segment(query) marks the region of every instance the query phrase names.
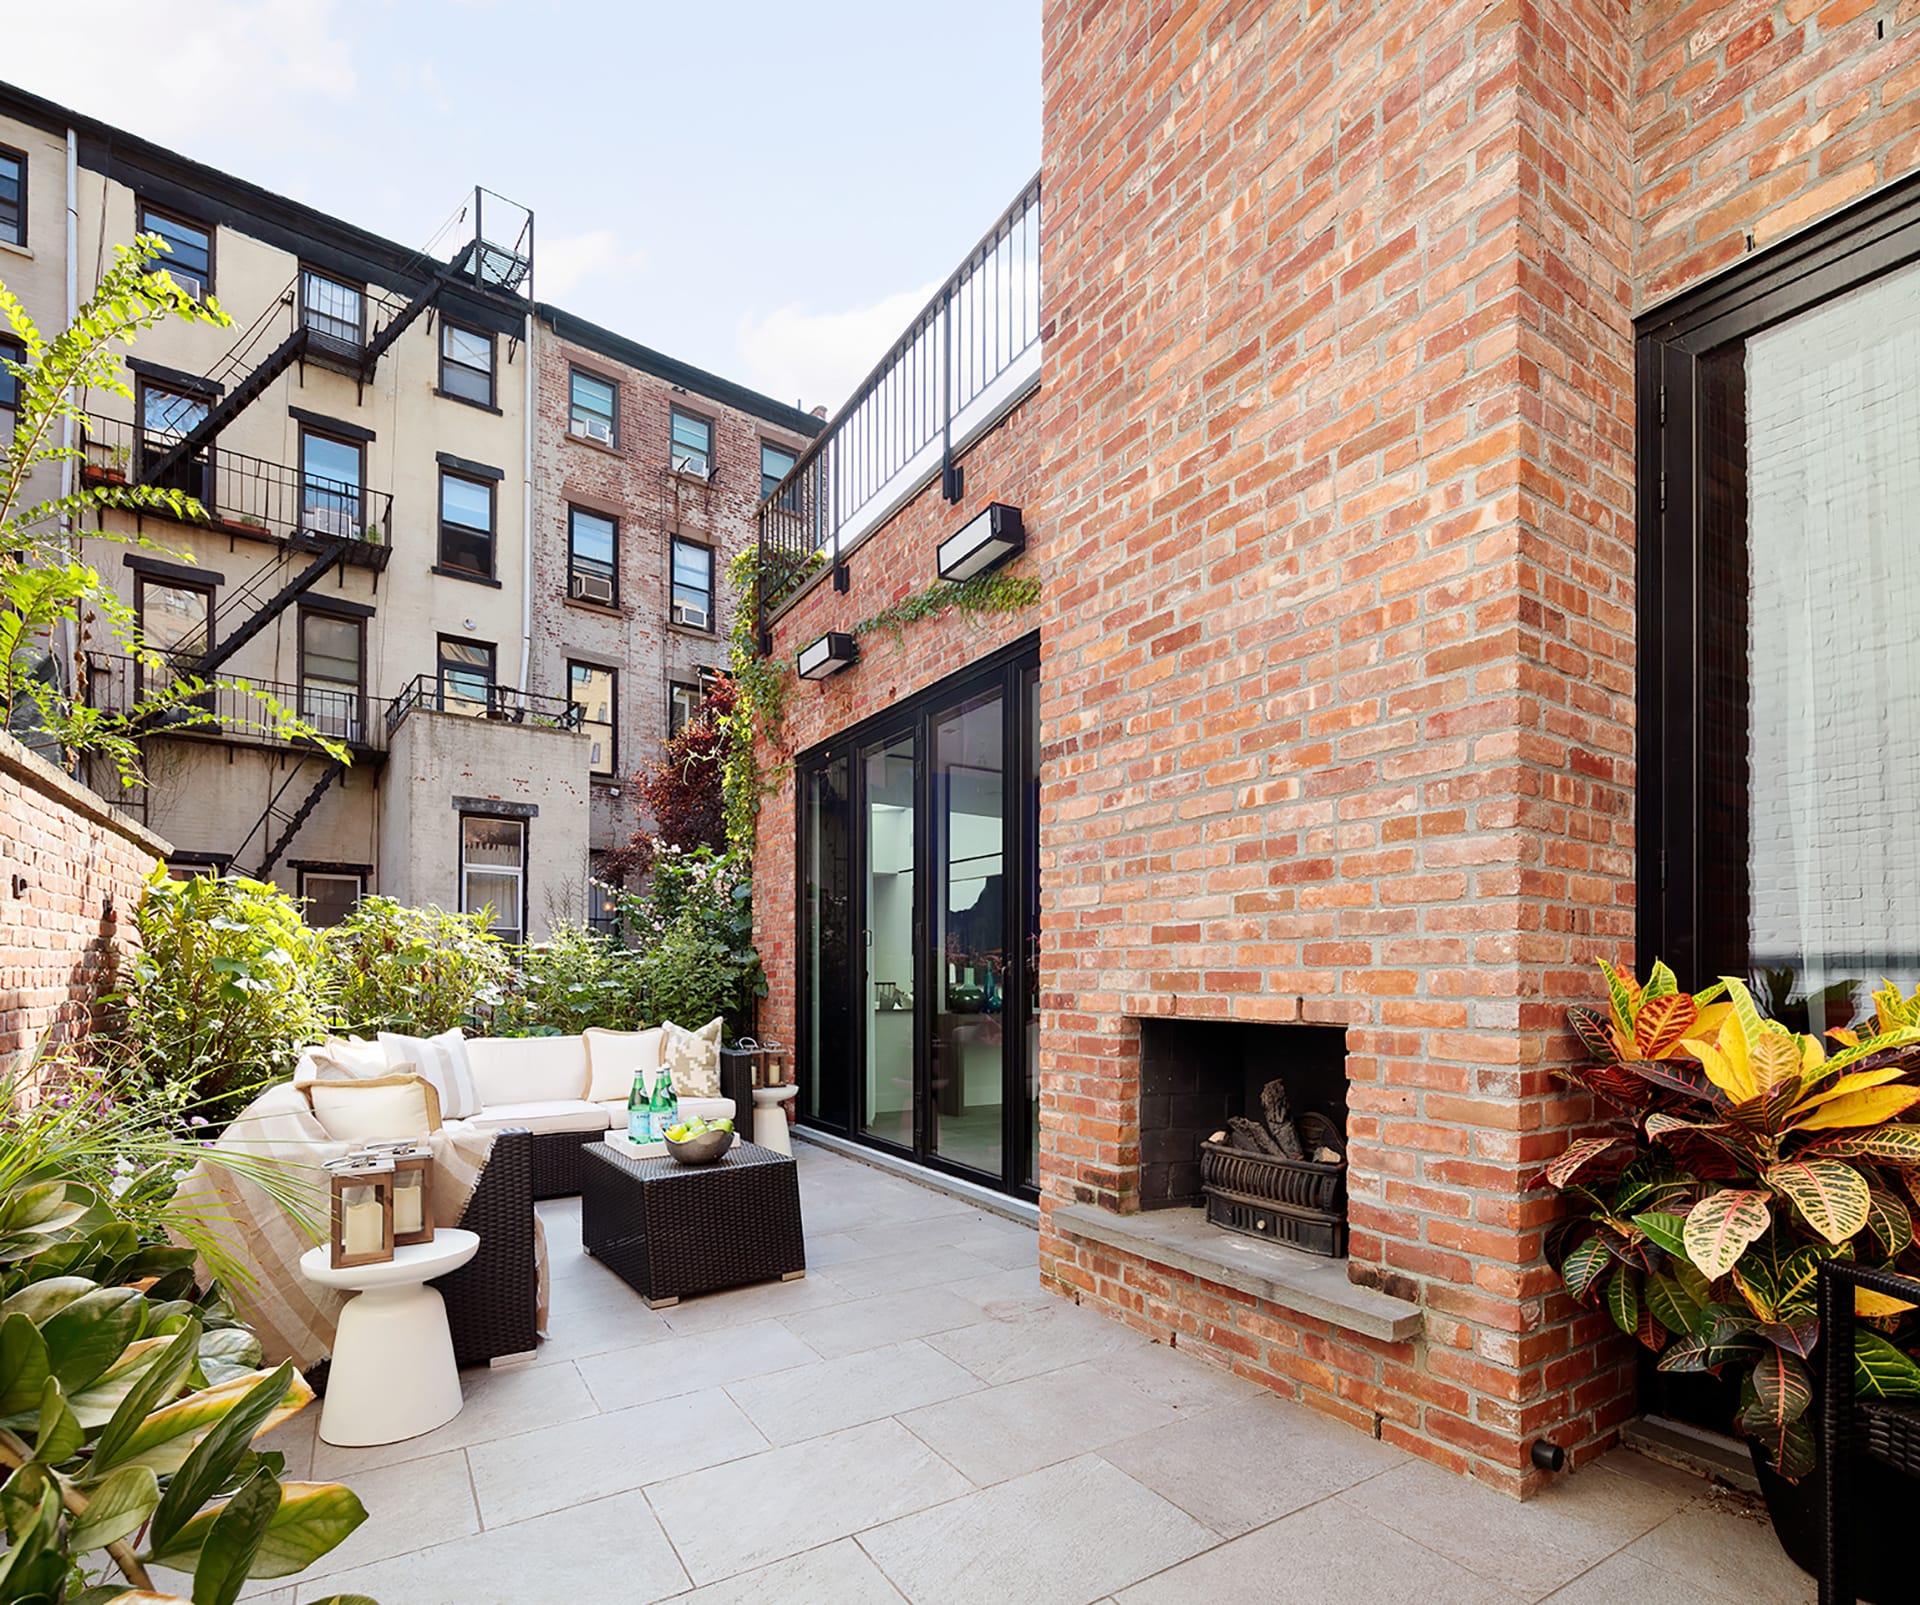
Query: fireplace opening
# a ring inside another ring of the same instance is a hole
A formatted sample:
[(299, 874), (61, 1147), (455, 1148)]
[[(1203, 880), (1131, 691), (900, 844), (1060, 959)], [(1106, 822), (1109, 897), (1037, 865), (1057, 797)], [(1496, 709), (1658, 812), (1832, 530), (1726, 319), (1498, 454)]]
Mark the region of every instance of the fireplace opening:
[(1141, 1168), (1138, 1194), (1142, 1210), (1201, 1208), (1221, 1226), (1336, 1258), (1345, 1253), (1346, 1040), (1343, 1027), (1145, 1019), (1141, 1021)]

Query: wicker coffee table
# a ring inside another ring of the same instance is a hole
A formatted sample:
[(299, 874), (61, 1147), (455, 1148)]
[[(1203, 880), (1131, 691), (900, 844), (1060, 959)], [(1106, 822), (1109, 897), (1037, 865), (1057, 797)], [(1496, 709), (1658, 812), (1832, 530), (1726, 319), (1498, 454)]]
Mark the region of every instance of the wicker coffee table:
[(796, 1164), (792, 1158), (743, 1141), (710, 1166), (685, 1166), (672, 1159), (634, 1159), (602, 1143), (583, 1144), (581, 1155), (581, 1212), (583, 1248), (639, 1292), (653, 1309), (672, 1305), (683, 1297), (772, 1279), (791, 1280), (805, 1275), (805, 1259)]

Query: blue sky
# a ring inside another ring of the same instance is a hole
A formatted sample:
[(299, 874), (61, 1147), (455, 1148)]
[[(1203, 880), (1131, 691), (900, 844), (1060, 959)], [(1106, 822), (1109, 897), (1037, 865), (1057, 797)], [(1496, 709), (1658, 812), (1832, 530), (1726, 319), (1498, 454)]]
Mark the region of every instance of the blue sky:
[[(409, 244), (423, 244), (479, 182), (536, 211), (538, 294), (642, 341), (791, 401), (835, 406), (1039, 165), (1039, 0), (745, 0), (529, 5), (497, 0), (203, 0), (184, 8), (95, 0), (9, 18), (6, 78)], [(103, 36), (121, 42), (109, 60), (95, 47)]]

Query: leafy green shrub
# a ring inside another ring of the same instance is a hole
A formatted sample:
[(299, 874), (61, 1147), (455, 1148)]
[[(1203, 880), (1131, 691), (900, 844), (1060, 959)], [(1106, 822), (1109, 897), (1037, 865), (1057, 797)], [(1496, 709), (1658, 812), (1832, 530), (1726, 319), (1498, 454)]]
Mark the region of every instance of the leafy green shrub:
[(0, 1454), (6, 1549), (0, 1556), (0, 1602), (155, 1600), (151, 1567), (191, 1572), (197, 1605), (230, 1605), (248, 1580), (296, 1574), (339, 1543), (366, 1519), (360, 1500), (343, 1485), (281, 1482), (282, 1456), (253, 1448), (256, 1437), (304, 1408), (313, 1395), (289, 1363), (267, 1370), (257, 1339), (233, 1318), (217, 1287), (195, 1292), (192, 1247), (176, 1247), (159, 1231), (122, 1217), (129, 1188), (99, 1190), (65, 1175), (60, 1166), (80, 1153), (98, 1160), (118, 1141), (127, 1154), (170, 1167), (193, 1152), (139, 1117), (102, 1124), (93, 1089), (29, 1103), (10, 1080), (0, 1130)]
[(492, 1030), (499, 1035), (576, 1034), (591, 1026), (615, 1030), (634, 1030), (642, 1024), (643, 967), (639, 955), (605, 935), (581, 925), (556, 925), (545, 943), (522, 950), (506, 1001), (496, 1013)]
[(319, 936), (304, 924), (296, 902), (271, 884), (237, 877), (171, 879), (156, 869), (135, 915), (142, 945), (124, 1001), (123, 1045), (138, 1073), (157, 1089), (171, 1089), (181, 1111), (191, 1108), (215, 1120), (232, 1117), (260, 1084), (290, 1074), (301, 1048), (325, 1035), (327, 995)]
[(744, 855), (699, 848), (689, 853), (663, 847), (656, 857), (647, 891), (620, 894), (617, 900), (622, 927), (641, 952), (643, 1016), (650, 1022), (669, 1020), (694, 1028), (719, 1014), (726, 1018), (730, 1035), (751, 1029), (755, 998), (766, 996), (766, 981), (753, 940), (750, 866)]
[(333, 1002), (341, 1027), (364, 1034), (385, 1030), (428, 1036), (457, 1026), (480, 1027), (505, 997), (512, 967), (506, 946), (486, 928), (485, 915), (452, 913), (434, 908), (408, 908), (388, 896), (365, 896), (348, 918), (324, 933)]

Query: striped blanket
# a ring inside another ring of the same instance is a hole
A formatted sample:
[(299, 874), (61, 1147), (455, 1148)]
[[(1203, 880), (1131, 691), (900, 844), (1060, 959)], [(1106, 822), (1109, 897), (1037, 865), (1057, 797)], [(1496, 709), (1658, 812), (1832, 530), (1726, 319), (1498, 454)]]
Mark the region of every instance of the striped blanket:
[[(199, 1163), (179, 1190), (177, 1205), (216, 1227), (250, 1275), (226, 1288), (238, 1311), (259, 1336), (269, 1365), (289, 1357), (303, 1370), (330, 1354), (344, 1294), (306, 1282), (297, 1265), (302, 1253), (324, 1239), (331, 1195), (323, 1164), (357, 1145), (327, 1138), (304, 1093), (284, 1082), (258, 1096), (221, 1136), (214, 1148), (280, 1166), (280, 1185), (298, 1188), (310, 1220), (302, 1223), (249, 1174), (212, 1162)], [(430, 1138), (435, 1164), (433, 1207), (436, 1227), (456, 1227), (485, 1165), (494, 1134), (458, 1121), (446, 1124)], [(534, 1217), (539, 1329), (545, 1332), (548, 1310), (548, 1261), (541, 1221)]]

